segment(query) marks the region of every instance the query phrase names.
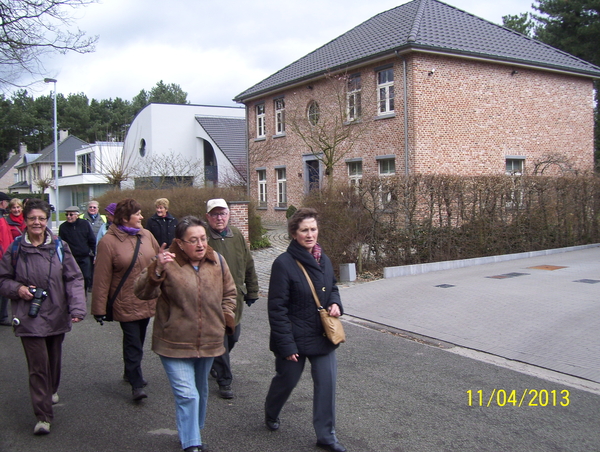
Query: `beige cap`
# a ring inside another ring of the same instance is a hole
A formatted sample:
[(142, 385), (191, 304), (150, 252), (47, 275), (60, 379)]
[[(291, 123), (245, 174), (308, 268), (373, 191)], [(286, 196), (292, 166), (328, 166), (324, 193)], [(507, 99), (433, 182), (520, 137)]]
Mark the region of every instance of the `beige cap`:
[(214, 208), (223, 208), (228, 209), (228, 207), (227, 203), (224, 199), (220, 198), (216, 199), (212, 199), (207, 202), (207, 213), (211, 212)]

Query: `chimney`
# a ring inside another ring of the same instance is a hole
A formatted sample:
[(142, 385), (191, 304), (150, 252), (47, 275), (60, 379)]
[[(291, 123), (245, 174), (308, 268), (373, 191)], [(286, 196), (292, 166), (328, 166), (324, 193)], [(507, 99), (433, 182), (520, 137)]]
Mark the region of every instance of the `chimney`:
[(24, 155), (27, 153), (27, 147), (26, 143), (20, 143), (19, 150), (19, 155), (23, 156)]
[(59, 130), (59, 137), (58, 142), (61, 143), (69, 136), (69, 133), (67, 129), (63, 129)]

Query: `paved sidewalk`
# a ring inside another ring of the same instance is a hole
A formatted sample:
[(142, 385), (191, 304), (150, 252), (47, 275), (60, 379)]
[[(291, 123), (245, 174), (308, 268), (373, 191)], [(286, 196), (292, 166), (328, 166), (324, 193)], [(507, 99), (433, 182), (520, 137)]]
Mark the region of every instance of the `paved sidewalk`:
[(582, 250), (458, 269), (381, 280), (343, 289), (342, 295), (346, 311), (350, 315), (472, 349), (590, 380), (600, 383), (600, 254), (600, 246)]
[[(464, 347), (600, 383), (600, 246), (586, 249), (517, 260), (387, 279), (341, 287), (342, 298), (347, 316), (351, 316)], [(289, 242), (282, 226), (267, 226), (273, 248), (253, 252), (255, 259), (262, 295), (267, 293), (271, 261), (287, 248)]]

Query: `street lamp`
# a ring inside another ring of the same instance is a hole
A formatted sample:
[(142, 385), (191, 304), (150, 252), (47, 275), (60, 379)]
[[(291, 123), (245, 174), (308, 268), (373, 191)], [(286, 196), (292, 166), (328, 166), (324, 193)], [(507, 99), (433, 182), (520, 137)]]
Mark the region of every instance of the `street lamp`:
[(59, 222), (59, 197), (58, 174), (58, 141), (57, 118), (57, 97), (56, 86), (57, 80), (50, 78), (45, 78), (44, 81), (46, 83), (54, 83), (53, 98), (54, 134), (54, 170), (55, 192), (55, 226), (58, 230)]

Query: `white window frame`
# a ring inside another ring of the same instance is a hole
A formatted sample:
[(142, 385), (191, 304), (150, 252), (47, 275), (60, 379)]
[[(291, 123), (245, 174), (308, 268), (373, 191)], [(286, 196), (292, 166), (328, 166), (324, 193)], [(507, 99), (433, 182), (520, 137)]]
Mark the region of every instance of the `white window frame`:
[(266, 136), (265, 117), (265, 104), (263, 103), (255, 106), (256, 114), (256, 128), (257, 138), (263, 138)]
[(287, 186), (286, 167), (281, 168), (276, 168), (277, 188), (277, 206), (280, 208), (287, 208)]
[(88, 174), (95, 173), (95, 153), (93, 152), (86, 153), (77, 155), (78, 173), (81, 174)]
[(267, 207), (267, 186), (266, 173), (266, 169), (257, 169), (258, 193), (258, 201), (259, 207)]
[(362, 175), (363, 171), (362, 164), (362, 160), (347, 161), (348, 176), (350, 181), (350, 186), (358, 188), (362, 183)]
[(361, 108), (361, 91), (362, 87), (361, 82), (361, 74), (357, 74), (349, 77), (347, 87), (347, 121), (350, 122), (360, 119), (362, 113)]
[(382, 158), (378, 159), (378, 172), (379, 176), (389, 176), (395, 174), (395, 158)]
[(275, 135), (281, 135), (285, 134), (285, 102), (284, 98), (274, 99), (275, 119)]
[(394, 113), (394, 72), (393, 67), (384, 69), (377, 72), (377, 88), (378, 110), (378, 115), (384, 115)]
[(510, 156), (505, 157), (505, 173), (508, 175), (521, 175), (524, 171), (525, 161), (525, 157)]

